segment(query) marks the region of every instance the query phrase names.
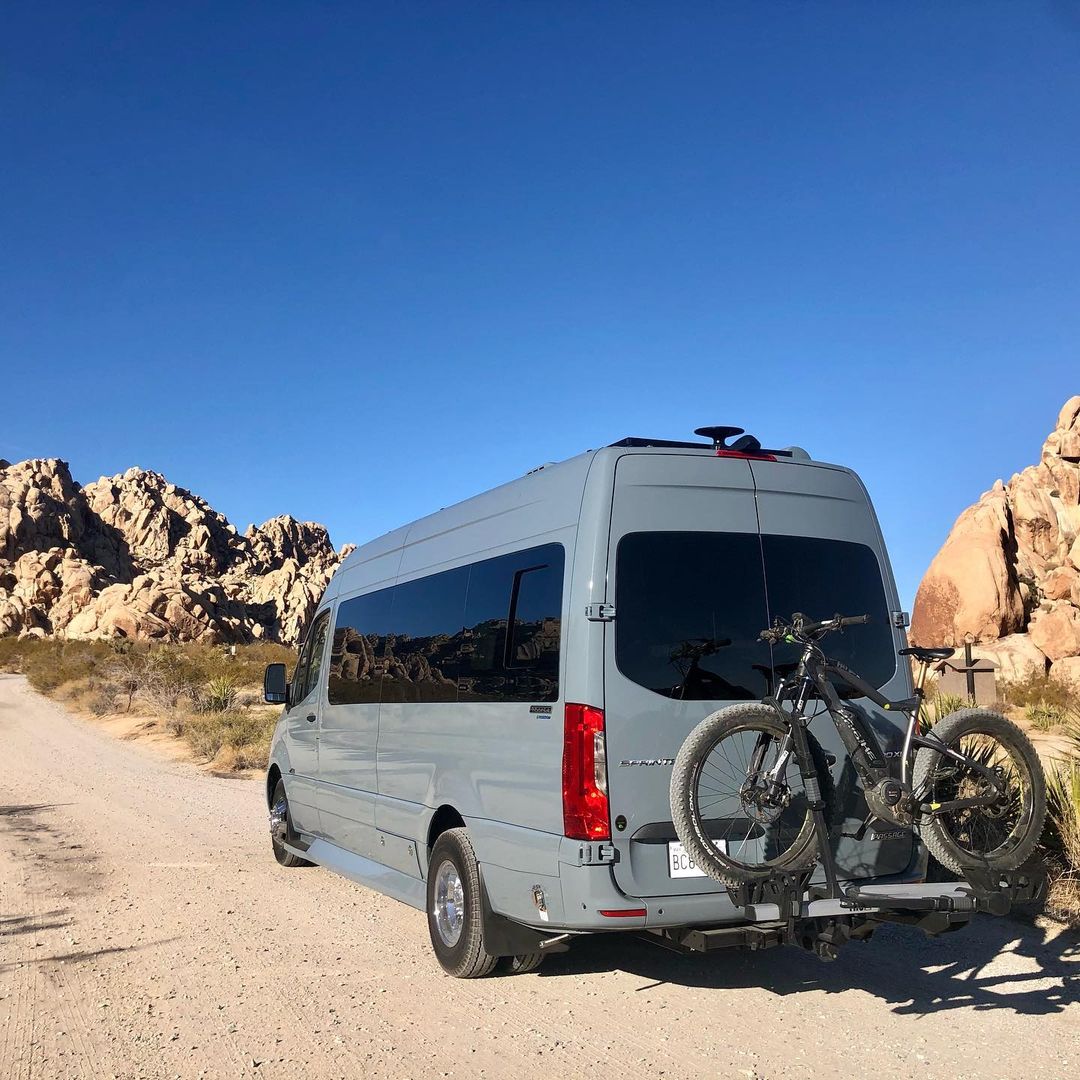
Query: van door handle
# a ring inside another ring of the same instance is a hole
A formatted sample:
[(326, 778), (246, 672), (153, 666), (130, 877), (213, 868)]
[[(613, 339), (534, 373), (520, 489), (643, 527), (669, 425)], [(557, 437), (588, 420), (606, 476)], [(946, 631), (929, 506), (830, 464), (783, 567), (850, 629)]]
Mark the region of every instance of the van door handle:
[(318, 716), (313, 713), (306, 716), (306, 720), (310, 723), (314, 723)]

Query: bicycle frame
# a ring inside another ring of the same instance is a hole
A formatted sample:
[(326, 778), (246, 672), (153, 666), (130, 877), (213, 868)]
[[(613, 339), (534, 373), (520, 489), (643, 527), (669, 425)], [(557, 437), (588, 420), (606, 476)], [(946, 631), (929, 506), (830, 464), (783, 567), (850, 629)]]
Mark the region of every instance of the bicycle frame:
[[(903, 713), (908, 719), (901, 755), (900, 782), (910, 788), (914, 751), (921, 747), (927, 747), (976, 772), (993, 786), (991, 794), (928, 804), (922, 801), (927, 792), (912, 792), (916, 801), (915, 818), (981, 805), (991, 805), (1003, 792), (998, 776), (979, 762), (941, 742), (932, 732), (922, 733), (921, 722), (927, 664), (922, 664), (913, 698), (892, 702), (848, 668), (827, 658), (813, 642), (804, 642), (805, 649), (796, 671), (789, 679), (782, 681), (775, 697), (763, 699), (779, 712), (792, 731), (807, 727), (806, 705), (815, 697), (823, 701), (866, 791), (893, 775), (886, 754), (874, 729), (858, 721), (857, 715), (845, 712), (843, 702), (829, 679), (839, 679), (858, 693), (887, 711)], [(782, 775), (790, 756), (783, 745), (770, 778), (775, 781)], [(783, 710), (782, 701), (793, 698), (794, 708), (790, 713)], [(795, 746), (801, 756), (804, 747)]]

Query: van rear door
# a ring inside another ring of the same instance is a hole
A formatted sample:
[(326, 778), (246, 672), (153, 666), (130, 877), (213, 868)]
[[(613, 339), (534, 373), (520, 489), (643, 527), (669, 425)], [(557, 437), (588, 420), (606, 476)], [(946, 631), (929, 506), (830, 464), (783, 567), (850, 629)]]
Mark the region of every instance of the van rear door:
[[(873, 621), (829, 645), (836, 657), (883, 686), (899, 679), (888, 611), (893, 592), (875, 520), (861, 485), (848, 472), (799, 464), (661, 453), (625, 455), (617, 462), (609, 548), (608, 596), (617, 608), (605, 658), (605, 707), (611, 822), (626, 818), (626, 828), (612, 832), (620, 856), (614, 871), (620, 888), (630, 896), (654, 897), (719, 891), (713, 880), (694, 874), (681, 860), (669, 804), (670, 763), (688, 734), (706, 715), (732, 702), (757, 700), (770, 690), (772, 657), (757, 638), (774, 616), (800, 610), (812, 615), (870, 613)], [(839, 840), (841, 865), (851, 877), (873, 876), (905, 870), (912, 850), (909, 838), (860, 844)], [(862, 801), (832, 725), (826, 717), (810, 729), (836, 758), (834, 773), (847, 813), (862, 820)]]

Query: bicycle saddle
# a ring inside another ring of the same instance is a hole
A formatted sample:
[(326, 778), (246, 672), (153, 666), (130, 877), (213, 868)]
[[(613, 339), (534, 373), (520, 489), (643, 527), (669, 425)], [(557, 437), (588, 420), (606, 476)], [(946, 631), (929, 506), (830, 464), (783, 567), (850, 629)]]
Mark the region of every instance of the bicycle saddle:
[(923, 662), (929, 662), (933, 660), (942, 660), (947, 659), (953, 656), (955, 649), (946, 647), (928, 648), (913, 646), (898, 650), (900, 655), (911, 655)]

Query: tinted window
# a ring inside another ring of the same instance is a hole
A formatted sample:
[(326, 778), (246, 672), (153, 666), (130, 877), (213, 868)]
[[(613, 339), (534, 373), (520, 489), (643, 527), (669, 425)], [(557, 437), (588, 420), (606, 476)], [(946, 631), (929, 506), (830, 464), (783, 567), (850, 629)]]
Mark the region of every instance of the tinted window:
[[(847, 665), (873, 685), (880, 688), (891, 679), (896, 669), (896, 657), (890, 618), (878, 561), (873, 551), (863, 544), (814, 538), (764, 535), (762, 541), (770, 614), (770, 618), (784, 617), (800, 611), (817, 620), (837, 615), (870, 615), (870, 623), (829, 635), (822, 644), (826, 655)], [(794, 662), (799, 656), (793, 645), (776, 648), (773, 661), (777, 664)]]
[(329, 699), (332, 705), (371, 702), (552, 701), (558, 698), (558, 670), (564, 556), (562, 546), (554, 543), (429, 576), (340, 603), (337, 613), (329, 678)]
[(332, 704), (377, 703), (380, 699), (380, 687), (385, 661), (385, 649), (392, 589), (386, 589), (344, 601), (338, 607), (333, 638), (328, 684), (328, 700)]
[(558, 674), (564, 556), (562, 545), (551, 544), (477, 563), (471, 567), (465, 616), (466, 653), (468, 664), (460, 679), (461, 700), (478, 701), (555, 701), (558, 696)]
[(756, 699), (770, 691), (771, 663), (781, 664), (796, 659), (791, 648), (771, 652), (757, 637), (775, 615), (789, 616), (797, 610), (819, 619), (835, 613), (872, 615), (870, 624), (827, 639), (827, 652), (879, 686), (888, 681), (896, 667), (880, 571), (874, 553), (864, 545), (820, 539), (736, 533), (667, 532), (629, 534), (620, 540), (617, 551), (616, 622), (616, 661), (621, 672), (636, 683), (665, 696), (696, 700)]
[(315, 687), (318, 681), (329, 623), (329, 611), (325, 611), (318, 616), (308, 633), (294, 679), (296, 688), (294, 700), (298, 703), (306, 698)]
[(389, 626), (385, 646), (386, 668), (382, 686), (383, 702), (456, 701), (458, 694), (458, 677), (463, 667), (463, 622), (469, 568), (460, 568), (398, 585), (392, 591)]

